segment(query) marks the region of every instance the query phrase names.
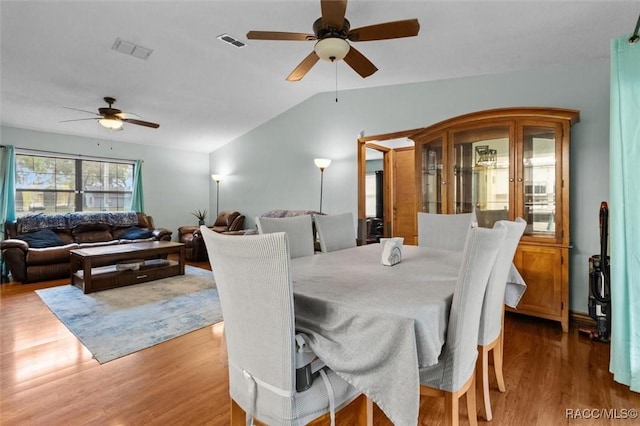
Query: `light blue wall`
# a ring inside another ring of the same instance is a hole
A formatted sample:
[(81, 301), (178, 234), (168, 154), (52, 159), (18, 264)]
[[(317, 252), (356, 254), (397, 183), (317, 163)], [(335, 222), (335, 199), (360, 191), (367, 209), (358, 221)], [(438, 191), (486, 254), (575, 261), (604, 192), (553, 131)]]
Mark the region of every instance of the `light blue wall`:
[(209, 160), (206, 155), (198, 154), (183, 150), (161, 149), (148, 145), (126, 143), (21, 129), (3, 126), (0, 129), (0, 142), (5, 145), (13, 145), (17, 148), (33, 149), (90, 156), (132, 160), (140, 159), (144, 161), (143, 170), (143, 179), (146, 213), (153, 217), (156, 226), (171, 229), (173, 233), (173, 239), (177, 241), (177, 228), (183, 225), (197, 225), (197, 219), (189, 213), (196, 209), (209, 209), (209, 201), (210, 179), (208, 175)]
[(579, 109), (582, 119), (572, 130), (571, 169), (571, 234), (574, 247), (571, 251), (570, 310), (586, 313), (588, 290), (588, 257), (599, 252), (598, 227), (598, 210), (601, 201), (608, 201), (609, 60), (606, 58), (588, 63), (548, 67), (511, 73), (339, 92), (339, 102), (335, 102), (334, 93), (330, 92), (314, 96), (212, 153), (208, 157), (186, 151), (5, 127), (0, 127), (0, 143), (18, 147), (102, 157), (144, 160), (145, 208), (158, 225), (173, 229), (175, 241), (178, 226), (196, 223), (190, 211), (207, 208), (215, 214), (216, 186), (208, 175), (215, 173), (226, 175), (220, 186), (220, 210), (235, 209), (247, 215), (246, 227), (254, 226), (254, 217), (269, 209), (319, 209), (320, 174), (312, 158), (323, 157), (334, 160), (324, 175), (323, 212), (357, 211), (356, 140), (361, 130), (366, 136), (426, 126), (457, 115), (487, 109), (514, 106), (549, 106)]
[[(334, 213), (349, 211), (357, 213), (356, 139), (359, 132), (370, 135), (428, 126), (441, 120), (462, 114), (487, 109), (517, 106), (546, 106), (579, 109), (582, 119), (572, 130), (571, 165), (571, 236), (574, 246), (571, 252), (570, 310), (587, 312), (588, 282), (588, 257), (599, 252), (598, 225), (598, 211), (601, 200), (608, 201), (609, 67), (608, 57), (588, 63), (549, 67), (502, 74), (339, 92), (339, 103), (332, 92), (316, 95), (210, 154), (210, 172), (228, 174), (220, 187), (220, 209), (238, 209), (247, 215), (247, 227), (254, 224), (253, 217), (271, 209), (317, 209), (319, 202), (319, 172), (313, 163), (313, 158), (324, 157), (334, 160), (324, 175), (323, 211)], [(211, 185), (211, 201), (215, 210), (215, 186)]]
[(383, 161), (381, 160), (367, 160), (366, 163), (366, 174), (373, 173), (376, 171), (382, 171), (383, 169)]

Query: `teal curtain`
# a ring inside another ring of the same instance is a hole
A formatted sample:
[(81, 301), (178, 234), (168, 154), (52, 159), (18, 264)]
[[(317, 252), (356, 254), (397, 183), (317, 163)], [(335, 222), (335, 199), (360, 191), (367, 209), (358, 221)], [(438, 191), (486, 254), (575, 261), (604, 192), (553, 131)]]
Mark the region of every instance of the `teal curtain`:
[(640, 192), (638, 185), (640, 176), (640, 42), (630, 43), (628, 35), (612, 41), (611, 50), (610, 151), (610, 215), (611, 297), (612, 323), (610, 369), (616, 381), (628, 385), (632, 391), (640, 392)]
[[(16, 178), (15, 169), (15, 150), (13, 146), (9, 145), (2, 148), (2, 153), (0, 167), (0, 176), (2, 179), (1, 185), (0, 214), (0, 218), (3, 225), (5, 221), (12, 221), (16, 219), (15, 212), (15, 182)], [(3, 228), (0, 232), (4, 232), (4, 228)]]
[[(4, 225), (5, 221), (13, 221), (16, 219), (15, 212), (15, 182), (16, 178), (15, 169), (15, 151), (13, 146), (9, 145), (4, 147), (0, 151), (0, 178), (2, 179), (0, 183), (0, 229), (1, 239), (5, 239), (4, 232)], [(0, 273), (4, 276), (8, 275), (8, 269), (6, 263), (0, 260)]]
[(131, 211), (144, 212), (144, 204), (143, 187), (142, 170), (143, 160), (136, 160), (134, 170), (134, 174), (133, 189), (132, 198)]

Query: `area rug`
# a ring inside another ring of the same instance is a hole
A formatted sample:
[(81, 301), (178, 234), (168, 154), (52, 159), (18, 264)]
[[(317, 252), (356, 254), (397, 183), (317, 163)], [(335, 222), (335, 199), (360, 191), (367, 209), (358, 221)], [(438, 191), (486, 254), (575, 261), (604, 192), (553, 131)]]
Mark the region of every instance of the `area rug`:
[(49, 288), (36, 291), (45, 304), (93, 355), (96, 360), (101, 364), (221, 321), (222, 317), (220, 303), (212, 272), (204, 269), (186, 266), (184, 276), (177, 276), (120, 288), (85, 294), (77, 287), (70, 285)]

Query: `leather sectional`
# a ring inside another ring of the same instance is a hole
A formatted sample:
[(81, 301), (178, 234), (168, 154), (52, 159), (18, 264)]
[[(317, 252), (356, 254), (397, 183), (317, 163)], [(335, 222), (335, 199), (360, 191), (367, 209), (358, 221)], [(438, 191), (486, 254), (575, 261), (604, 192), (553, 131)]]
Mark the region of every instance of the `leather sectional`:
[(6, 240), (0, 242), (3, 261), (7, 264), (14, 281), (25, 283), (68, 277), (70, 277), (69, 250), (100, 245), (123, 244), (141, 241), (171, 240), (172, 231), (162, 228), (156, 228), (152, 217), (143, 213), (129, 212), (96, 212), (94, 213), (73, 213), (49, 215), (45, 214), (29, 215), (18, 219), (14, 222), (5, 222)]

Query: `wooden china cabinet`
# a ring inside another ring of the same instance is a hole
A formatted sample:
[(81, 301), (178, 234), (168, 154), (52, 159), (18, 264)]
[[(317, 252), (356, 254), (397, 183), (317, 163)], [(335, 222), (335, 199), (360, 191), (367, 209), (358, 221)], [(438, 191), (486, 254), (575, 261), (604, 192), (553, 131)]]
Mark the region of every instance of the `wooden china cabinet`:
[(569, 197), (569, 163), (570, 127), (579, 121), (579, 110), (531, 107), (527, 108), (508, 108), (483, 111), (452, 118), (422, 129), (409, 137), (415, 142), (415, 164), (418, 211), (434, 213), (466, 213), (476, 210), (479, 226), (492, 227), (497, 220), (521, 217), (527, 221), (527, 226), (513, 261), (527, 284), (527, 290), (514, 312), (560, 321), (564, 332), (568, 332), (568, 295), (570, 230)]

